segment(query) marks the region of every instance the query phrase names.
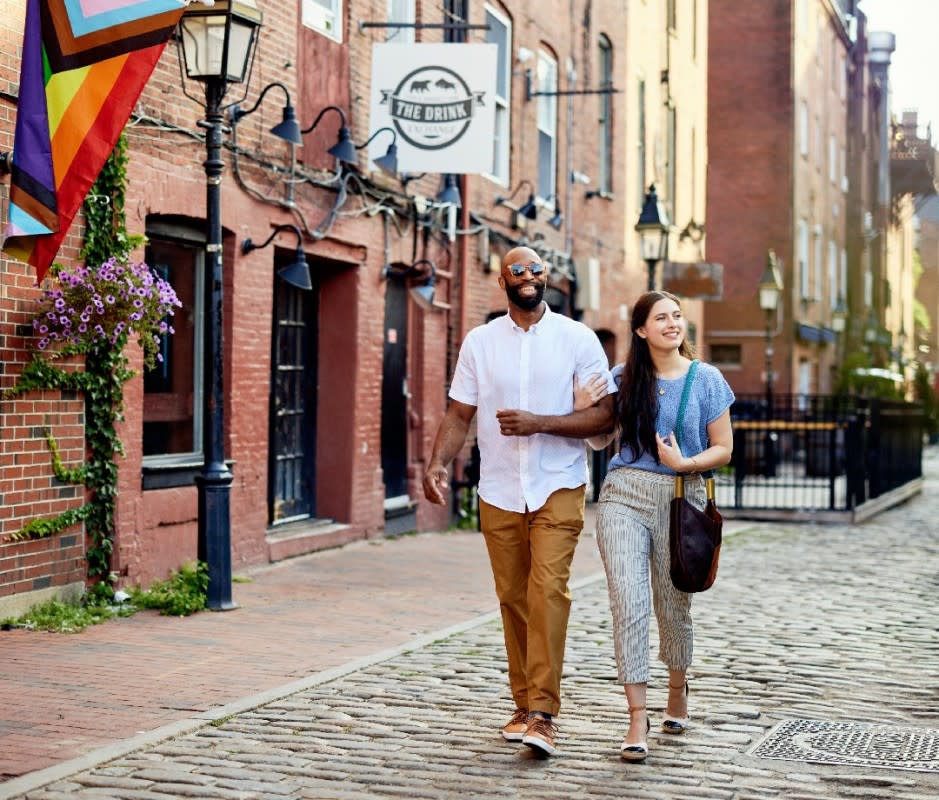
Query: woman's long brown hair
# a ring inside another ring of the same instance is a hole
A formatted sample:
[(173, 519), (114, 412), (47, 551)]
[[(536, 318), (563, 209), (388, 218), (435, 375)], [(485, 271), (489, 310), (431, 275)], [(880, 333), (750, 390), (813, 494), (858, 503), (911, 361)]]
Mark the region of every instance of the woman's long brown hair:
[[(681, 302), (675, 295), (662, 291), (651, 291), (640, 296), (633, 307), (631, 319), (632, 338), (618, 392), (617, 403), (621, 433), (621, 445), (628, 445), (636, 460), (645, 452), (651, 454), (655, 460), (659, 461), (655, 437), (656, 429), (655, 424), (658, 411), (658, 400), (655, 368), (651, 358), (647, 341), (635, 331), (644, 326), (654, 305), (662, 299), (673, 300), (681, 309)], [(680, 355), (694, 359), (694, 350), (684, 337), (679, 349)]]

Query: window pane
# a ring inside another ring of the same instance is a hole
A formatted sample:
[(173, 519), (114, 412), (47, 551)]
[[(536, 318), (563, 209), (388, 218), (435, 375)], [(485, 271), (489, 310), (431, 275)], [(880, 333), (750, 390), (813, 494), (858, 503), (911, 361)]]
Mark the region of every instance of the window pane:
[(497, 61), (497, 78), (496, 93), (501, 99), (506, 99), (508, 94), (508, 86), (509, 70), (508, 55), (509, 33), (505, 22), (487, 10), (486, 15), (486, 24), (490, 27), (486, 32), (485, 42), (497, 45), (498, 50)]
[(201, 307), (202, 252), (194, 245), (159, 239), (150, 234), (150, 243), (147, 248), (146, 261), (152, 268), (172, 285), (182, 305), (169, 321), (176, 333), (165, 336), (161, 344), (162, 360), (154, 370), (144, 372), (143, 456), (173, 455), (198, 452), (202, 444), (196, 440), (196, 419), (201, 417), (201, 394), (197, 389), (195, 376), (201, 349), (201, 338), (197, 331), (202, 318)]
[[(399, 23), (415, 23), (415, 0), (388, 0), (388, 21)], [(389, 28), (385, 40), (397, 43), (413, 43), (415, 39), (415, 28)]]

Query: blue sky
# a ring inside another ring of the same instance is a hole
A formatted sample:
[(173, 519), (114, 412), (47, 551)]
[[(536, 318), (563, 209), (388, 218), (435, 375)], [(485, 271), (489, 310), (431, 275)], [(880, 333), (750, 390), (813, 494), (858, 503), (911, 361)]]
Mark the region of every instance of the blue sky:
[(896, 34), (896, 49), (893, 55), (890, 72), (891, 88), (891, 110), (898, 115), (904, 110), (918, 109), (920, 124), (932, 121), (932, 140), (939, 143), (939, 85), (936, 80), (939, 75), (939, 0), (861, 0), (860, 7), (868, 17), (871, 30), (886, 30)]

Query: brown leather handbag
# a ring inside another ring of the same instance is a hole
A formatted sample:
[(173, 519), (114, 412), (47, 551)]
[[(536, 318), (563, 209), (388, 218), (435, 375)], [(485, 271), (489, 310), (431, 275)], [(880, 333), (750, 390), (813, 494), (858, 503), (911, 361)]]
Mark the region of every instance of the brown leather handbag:
[[(670, 574), (673, 585), (681, 591), (689, 593), (705, 591), (711, 587), (716, 578), (722, 541), (722, 517), (715, 504), (715, 485), (713, 473), (705, 473), (707, 501), (704, 510), (698, 509), (684, 498), (684, 476), (680, 474), (675, 475), (675, 493), (670, 505)], [(686, 378), (675, 427), (675, 436), (680, 445), (681, 425), (691, 386), (699, 361), (693, 360)]]

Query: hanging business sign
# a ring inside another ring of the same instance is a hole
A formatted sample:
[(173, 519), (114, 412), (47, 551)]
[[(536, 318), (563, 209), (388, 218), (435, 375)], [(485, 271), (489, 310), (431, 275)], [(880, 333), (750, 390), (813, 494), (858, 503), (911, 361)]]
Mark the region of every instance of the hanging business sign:
[[(497, 48), (496, 44), (406, 44), (380, 43), (372, 47), (372, 74), (371, 133), (386, 125), (394, 130), (397, 140), (398, 172), (489, 173), (493, 168)], [(388, 145), (387, 134), (376, 138), (369, 146), (369, 158), (373, 160), (385, 154)]]
[(663, 264), (662, 275), (662, 289), (684, 298), (714, 301), (723, 301), (723, 264), (708, 262), (683, 263), (667, 261)]

